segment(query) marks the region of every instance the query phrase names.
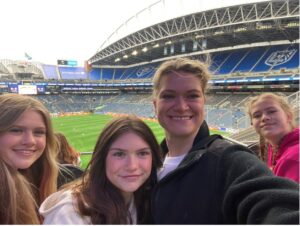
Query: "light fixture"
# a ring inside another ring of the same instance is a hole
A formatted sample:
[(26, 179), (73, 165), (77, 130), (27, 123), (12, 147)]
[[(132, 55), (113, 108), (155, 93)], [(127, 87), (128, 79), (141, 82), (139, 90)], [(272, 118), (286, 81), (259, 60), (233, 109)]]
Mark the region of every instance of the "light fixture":
[(147, 52), (148, 50), (147, 46), (146, 48), (145, 46), (142, 50), (143, 52)]
[(116, 58), (115, 61), (116, 62), (120, 61), (120, 58)]
[(126, 55), (123, 56), (124, 59), (127, 59), (128, 57), (127, 53)]
[(160, 46), (158, 42), (157, 44), (154, 45), (153, 48), (158, 48)]
[(137, 55), (138, 53), (135, 49), (132, 53), (132, 55)]

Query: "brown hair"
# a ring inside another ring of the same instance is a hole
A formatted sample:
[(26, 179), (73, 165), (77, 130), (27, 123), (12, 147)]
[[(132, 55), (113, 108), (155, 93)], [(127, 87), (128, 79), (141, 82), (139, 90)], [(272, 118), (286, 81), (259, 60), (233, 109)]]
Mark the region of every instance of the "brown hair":
[(79, 160), (80, 153), (75, 150), (69, 143), (67, 139), (64, 134), (57, 132), (55, 134), (56, 139), (58, 143), (58, 148), (57, 161), (62, 164), (70, 164), (78, 166), (80, 164), (78, 160)]
[(114, 119), (107, 124), (100, 135), (95, 146), (91, 161), (89, 163), (81, 183), (74, 188), (74, 194), (78, 201), (78, 206), (79, 210), (82, 215), (91, 216), (91, 224), (127, 224), (128, 212), (124, 199), (120, 192), (108, 179), (106, 175), (106, 159), (109, 149), (115, 140), (123, 134), (129, 132), (133, 132), (142, 138), (150, 147), (152, 154), (152, 168), (151, 175), (146, 181), (134, 194), (135, 205), (137, 209), (138, 223), (144, 223), (149, 219), (150, 205), (150, 191), (157, 179), (157, 175), (156, 169), (162, 165), (161, 158), (160, 147), (151, 129), (140, 119), (134, 116), (124, 116)]
[(200, 80), (203, 93), (205, 93), (208, 87), (208, 82), (211, 77), (211, 73), (208, 68), (209, 67), (208, 63), (205, 63), (198, 60), (194, 60), (186, 58), (179, 58), (171, 60), (162, 63), (160, 66), (157, 70), (153, 78), (153, 96), (156, 97), (160, 87), (161, 83), (161, 79), (165, 76), (170, 74), (174, 72), (185, 72), (193, 74)]
[(39, 113), (42, 117), (44, 121), (46, 128), (46, 146), (44, 151), (41, 157), (27, 169), (19, 170), (32, 185), (33, 191), (35, 195), (38, 206), (44, 199), (57, 190), (58, 166), (56, 162), (56, 144), (50, 116), (49, 112), (46, 108), (41, 102), (34, 98), (29, 96), (25, 96), (17, 94), (4, 94), (0, 96), (0, 136), (4, 133), (8, 131), (13, 124), (25, 111), (29, 110), (33, 110)]
[(30, 186), (27, 180), (15, 169), (6, 164), (1, 158), (0, 160), (0, 185), (1, 189), (0, 196), (0, 224), (40, 224), (37, 214), (36, 209), (37, 207), (34, 199), (32, 195)]

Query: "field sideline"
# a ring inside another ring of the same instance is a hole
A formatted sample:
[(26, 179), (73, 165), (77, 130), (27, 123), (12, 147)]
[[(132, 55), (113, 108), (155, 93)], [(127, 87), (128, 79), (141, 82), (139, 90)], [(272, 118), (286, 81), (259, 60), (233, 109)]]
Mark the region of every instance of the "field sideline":
[[(97, 139), (99, 135), (106, 123), (114, 117), (107, 115), (103, 115), (91, 114), (89, 115), (63, 116), (64, 117), (53, 117), (52, 119), (54, 130), (58, 132), (62, 132), (67, 138), (72, 146), (77, 150), (81, 152), (92, 152)], [(153, 122), (148, 120), (144, 120), (150, 127), (154, 133), (156, 137), (159, 142), (164, 138), (164, 134), (163, 130), (157, 122)], [(90, 159), (91, 155), (81, 155), (82, 163), (82, 168), (85, 168), (87, 164)], [(227, 133), (221, 132), (211, 131), (211, 133), (218, 133), (224, 135)]]

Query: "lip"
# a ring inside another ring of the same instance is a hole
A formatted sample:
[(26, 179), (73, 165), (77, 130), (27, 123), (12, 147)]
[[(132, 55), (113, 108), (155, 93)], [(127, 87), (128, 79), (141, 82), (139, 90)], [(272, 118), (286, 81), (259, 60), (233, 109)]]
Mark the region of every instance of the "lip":
[(122, 178), (128, 181), (134, 181), (138, 179), (141, 175), (124, 175), (126, 176), (121, 176)]
[(264, 124), (260, 127), (263, 128), (267, 128), (273, 126), (273, 124)]

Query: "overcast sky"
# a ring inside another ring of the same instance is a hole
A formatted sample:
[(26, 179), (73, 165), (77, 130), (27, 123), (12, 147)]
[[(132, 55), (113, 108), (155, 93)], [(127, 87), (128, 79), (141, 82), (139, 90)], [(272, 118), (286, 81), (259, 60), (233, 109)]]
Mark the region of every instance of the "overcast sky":
[[(24, 54), (25, 52), (32, 57), (32, 61), (38, 61), (47, 64), (56, 64), (57, 59), (73, 60), (77, 60), (78, 64), (82, 66), (84, 61), (94, 55), (104, 41), (121, 25), (130, 18), (151, 4), (160, 0), (0, 0), (0, 19), (1, 23), (0, 32), (0, 59), (25, 60)], [(222, 6), (246, 3), (250, 0), (172, 0), (172, 4), (178, 4), (178, 6), (169, 7), (168, 13), (180, 16), (186, 12), (182, 9), (200, 11)], [(160, 10), (155, 11), (153, 7), (151, 16), (143, 19), (144, 14), (139, 15), (139, 27), (150, 21), (152, 16), (156, 16), (156, 23), (158, 18), (165, 19), (166, 13)], [(252, 2), (262, 0), (252, 0)]]

